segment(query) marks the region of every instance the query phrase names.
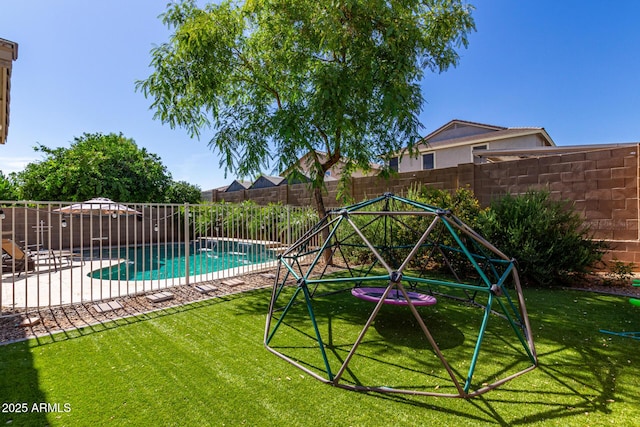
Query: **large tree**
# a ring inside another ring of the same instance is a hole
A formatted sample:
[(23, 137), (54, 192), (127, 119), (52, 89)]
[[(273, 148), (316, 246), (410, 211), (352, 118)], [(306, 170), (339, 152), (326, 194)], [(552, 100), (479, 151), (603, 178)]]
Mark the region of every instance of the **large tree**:
[(151, 99), (155, 117), (173, 127), (182, 127), (198, 139), (210, 127), (213, 132), (209, 145), (221, 153), (221, 166), (241, 176), (254, 175), (274, 161), (277, 170), (289, 169), (302, 156), (309, 153), (316, 208), (322, 218), (326, 213), (322, 197), (325, 173), (340, 160), (345, 161), (344, 180), (356, 169), (369, 170), (371, 162), (384, 160), (407, 144), (410, 149), (419, 136), (418, 115), (424, 102), (419, 83), (425, 71), (442, 72), (459, 61), (456, 48), (466, 47), (468, 33), (474, 29), (471, 8), (460, 0), (248, 0), (243, 3), (227, 0), (199, 9), (193, 0), (170, 3), (161, 20), (173, 31), (169, 41), (152, 49), (153, 73), (136, 87)]
[(28, 200), (48, 200), (81, 201), (97, 197), (106, 197), (118, 202), (164, 202), (166, 189), (171, 182), (171, 176), (157, 155), (150, 153), (144, 148), (139, 148), (133, 140), (118, 134), (85, 133), (82, 137), (77, 137), (69, 148), (51, 148), (41, 145), (34, 148), (45, 155), (43, 160), (28, 164), (24, 170), (16, 175), (19, 191), (22, 198)]
[(18, 190), (17, 186), (15, 182), (15, 175), (5, 176), (3, 172), (0, 169), (0, 200), (17, 200), (18, 196)]
[(165, 194), (165, 203), (186, 203), (197, 204), (201, 202), (202, 196), (201, 188), (199, 186), (191, 184), (185, 181), (172, 181), (168, 187)]

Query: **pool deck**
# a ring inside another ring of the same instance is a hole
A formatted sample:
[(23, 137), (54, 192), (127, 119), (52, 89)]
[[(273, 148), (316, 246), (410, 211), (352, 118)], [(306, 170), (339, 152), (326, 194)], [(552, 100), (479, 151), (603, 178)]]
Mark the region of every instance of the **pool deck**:
[(87, 302), (107, 300), (127, 295), (138, 294), (167, 289), (173, 286), (198, 283), (226, 278), (262, 270), (276, 265), (277, 261), (251, 265), (245, 265), (215, 272), (200, 274), (186, 277), (133, 281), (96, 279), (89, 276), (92, 271), (118, 264), (126, 260), (100, 260), (84, 262), (80, 260), (70, 259), (67, 263), (60, 266), (54, 266), (49, 264), (37, 265), (34, 271), (18, 275), (10, 272), (3, 272), (2, 277), (0, 299), (0, 307), (10, 309), (48, 307)]

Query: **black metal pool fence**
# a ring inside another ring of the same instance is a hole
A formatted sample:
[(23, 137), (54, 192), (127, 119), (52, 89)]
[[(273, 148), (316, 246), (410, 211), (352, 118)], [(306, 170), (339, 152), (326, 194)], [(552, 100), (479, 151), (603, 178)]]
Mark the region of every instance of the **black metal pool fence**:
[(110, 299), (125, 295), (143, 293), (185, 284), (194, 285), (202, 282), (226, 278), (273, 267), (278, 253), (290, 245), (318, 221), (317, 216), (312, 208), (277, 205), (262, 206), (243, 204), (124, 204), (109, 201), (101, 204), (21, 201), (0, 201), (0, 227), (2, 231), (2, 289), (0, 303), (3, 313), (25, 308), (55, 306)]

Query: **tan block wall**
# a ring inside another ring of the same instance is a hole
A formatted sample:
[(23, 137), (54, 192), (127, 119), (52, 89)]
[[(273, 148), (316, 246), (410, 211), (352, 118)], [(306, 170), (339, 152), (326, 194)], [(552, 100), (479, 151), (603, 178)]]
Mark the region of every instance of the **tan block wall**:
[[(50, 211), (43, 207), (38, 208), (4, 207), (5, 219), (1, 221), (3, 237), (14, 239), (19, 246), (27, 246), (34, 249), (36, 245), (50, 249), (70, 248), (81, 249), (99, 248), (103, 245), (126, 245), (134, 243), (149, 243), (169, 241), (175, 240), (183, 231), (178, 215), (168, 215), (171, 211), (148, 208), (142, 209), (145, 221), (140, 221), (136, 215), (120, 216), (113, 218), (109, 215), (75, 215), (61, 214), (54, 211)], [(155, 224), (159, 224), (158, 231), (154, 230)], [(66, 223), (66, 227), (62, 227), (63, 218)]]
[[(388, 180), (377, 177), (353, 178), (351, 185), (350, 197), (356, 201), (376, 197), (387, 192), (404, 195), (412, 184), (422, 183), (442, 189), (454, 190), (460, 187), (469, 186), (483, 206), (487, 206), (495, 199), (507, 194), (521, 194), (531, 189), (549, 189), (553, 198), (572, 201), (577, 211), (583, 215), (595, 238), (608, 241), (613, 248), (606, 258), (640, 264), (639, 214), (638, 209), (639, 145), (630, 147), (612, 148), (593, 151), (485, 164), (465, 164), (450, 168), (402, 173)], [(233, 202), (251, 199), (261, 204), (276, 202), (299, 206), (315, 204), (306, 183), (265, 189), (249, 190), (231, 193), (219, 193), (212, 195), (212, 200), (222, 200)], [(327, 192), (324, 198), (326, 207), (337, 207), (344, 203), (336, 200), (337, 184), (333, 182), (327, 184)]]
[(640, 242), (638, 232), (638, 146), (631, 148), (616, 148), (580, 153), (553, 156), (476, 166), (476, 171), (474, 191), (482, 204), (487, 205), (495, 198), (507, 193), (516, 194), (525, 192), (529, 189), (549, 189), (553, 198), (572, 201), (575, 207), (584, 217), (586, 223), (594, 234), (594, 238), (608, 241), (612, 248), (606, 259), (617, 259), (624, 262), (640, 262)]

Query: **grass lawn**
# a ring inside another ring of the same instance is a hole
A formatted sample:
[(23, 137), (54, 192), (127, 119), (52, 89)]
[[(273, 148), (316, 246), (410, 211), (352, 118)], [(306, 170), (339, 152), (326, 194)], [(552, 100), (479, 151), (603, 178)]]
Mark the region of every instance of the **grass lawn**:
[[(44, 338), (0, 346), (0, 425), (27, 426), (199, 426), (203, 425), (316, 426), (460, 425), (631, 426), (640, 424), (640, 341), (599, 333), (599, 329), (640, 331), (640, 310), (630, 305), (627, 298), (573, 291), (529, 289), (525, 294), (539, 358), (539, 367), (479, 397), (468, 399), (354, 392), (323, 384), (267, 351), (262, 344), (270, 290), (262, 290), (217, 299)], [(395, 381), (414, 383), (421, 377), (414, 374), (421, 358), (432, 356), (429, 349), (406, 334), (403, 326), (411, 320), (392, 310), (375, 325), (367, 339), (367, 360), (382, 360), (390, 351), (394, 365), (413, 367), (405, 380), (402, 369), (394, 369)], [(466, 319), (478, 309), (439, 302), (437, 306), (420, 308), (428, 325), (443, 332), (440, 338), (451, 356), (474, 334)], [(357, 307), (367, 304), (346, 293), (331, 296), (340, 310), (333, 310), (335, 319), (347, 331), (361, 327)], [(500, 339), (484, 341), (482, 364), (499, 369), (516, 364)], [(388, 377), (387, 363), (372, 363), (371, 377)]]

